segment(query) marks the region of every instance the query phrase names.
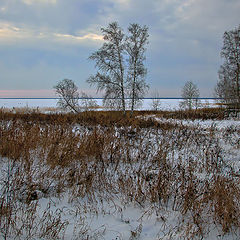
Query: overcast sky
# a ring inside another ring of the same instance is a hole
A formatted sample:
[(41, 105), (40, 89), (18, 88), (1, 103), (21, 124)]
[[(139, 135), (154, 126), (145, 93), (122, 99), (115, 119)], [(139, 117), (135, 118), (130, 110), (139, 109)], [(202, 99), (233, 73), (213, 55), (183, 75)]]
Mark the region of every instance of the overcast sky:
[(198, 85), (202, 97), (211, 97), (218, 78), (218, 70), (221, 63), (220, 52), (222, 45), (222, 37), (224, 32), (235, 28), (240, 24), (240, 0), (235, 0), (0, 0), (0, 97), (53, 97), (53, 86), (59, 81), (65, 78), (74, 80), (79, 89), (90, 93), (95, 97), (95, 89), (86, 84), (86, 79), (95, 72), (94, 63), (88, 60), (90, 54), (100, 48), (103, 43), (100, 28), (105, 27), (111, 22), (117, 21), (124, 30), (131, 23), (137, 23), (148, 26), (150, 36), (146, 56), (146, 64), (148, 71), (146, 81), (150, 86), (149, 97), (153, 90), (158, 90), (161, 97), (177, 97), (181, 95), (181, 89), (185, 82), (190, 80)]

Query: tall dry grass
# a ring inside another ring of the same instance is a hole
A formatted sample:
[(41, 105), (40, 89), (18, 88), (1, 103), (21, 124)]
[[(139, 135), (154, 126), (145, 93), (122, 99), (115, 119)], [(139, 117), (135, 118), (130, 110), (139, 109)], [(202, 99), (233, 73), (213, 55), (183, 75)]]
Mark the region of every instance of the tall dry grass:
[[(69, 202), (78, 199), (85, 199), (94, 206), (98, 202), (119, 200), (124, 204), (132, 203), (143, 208), (149, 204), (154, 207), (155, 211), (160, 213), (162, 209), (169, 209), (180, 212), (182, 217), (179, 226), (186, 238), (205, 238), (213, 225), (220, 229), (222, 234), (232, 233), (239, 234), (238, 230), (240, 225), (240, 189), (239, 174), (225, 158), (225, 151), (219, 138), (219, 132), (213, 127), (204, 131), (200, 126), (192, 127), (187, 127), (180, 124), (159, 123), (152, 119), (145, 120), (139, 117), (139, 112), (134, 116), (123, 117), (120, 112), (89, 112), (77, 115), (71, 114), (9, 113), (0, 111), (0, 154), (2, 163), (0, 204), (1, 208), (0, 217), (1, 234), (5, 240), (10, 236), (29, 239), (36, 237), (56, 239), (63, 236), (68, 224), (62, 217), (59, 211), (53, 213), (49, 206), (40, 217), (37, 213), (37, 204), (39, 199), (55, 196), (60, 197), (62, 193), (69, 192)], [(229, 144), (227, 133), (223, 131), (222, 140)], [(228, 133), (238, 136), (238, 132), (227, 128)], [(96, 214), (98, 210), (93, 207), (92, 211)], [(86, 235), (87, 230), (82, 226)], [(239, 144), (234, 147), (239, 148)]]

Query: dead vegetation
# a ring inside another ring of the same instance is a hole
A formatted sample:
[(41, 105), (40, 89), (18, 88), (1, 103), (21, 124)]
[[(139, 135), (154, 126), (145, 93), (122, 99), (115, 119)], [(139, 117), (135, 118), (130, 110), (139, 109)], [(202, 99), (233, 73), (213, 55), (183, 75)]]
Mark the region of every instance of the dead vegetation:
[[(69, 192), (69, 201), (74, 202), (83, 199), (87, 200), (87, 210), (96, 214), (101, 210), (94, 208), (96, 202), (111, 201), (117, 199), (123, 204), (131, 203), (141, 208), (150, 205), (159, 215), (163, 208), (182, 213), (178, 223), (178, 229), (186, 239), (204, 239), (215, 228), (219, 229), (218, 235), (232, 233), (239, 237), (240, 217), (240, 176), (238, 170), (225, 157), (226, 152), (220, 142), (218, 131), (213, 127), (204, 131), (200, 126), (194, 127), (187, 127), (180, 124), (164, 123), (159, 123), (152, 119), (144, 120), (138, 117), (141, 112), (123, 118), (120, 112), (88, 112), (77, 115), (71, 114), (12, 113), (0, 111), (0, 154), (1, 160), (0, 233), (4, 240), (12, 237), (19, 239), (57, 239), (64, 236), (68, 223), (62, 216), (63, 209), (52, 210), (49, 205), (39, 213), (38, 201), (44, 198), (53, 197), (60, 197), (64, 192)], [(78, 216), (79, 231), (75, 234), (83, 239), (94, 239), (83, 219), (84, 206), (80, 205), (75, 215)], [(234, 147), (239, 149), (239, 135), (236, 129), (226, 129), (222, 134), (222, 141), (229, 145), (229, 134), (238, 140), (233, 141)], [(215, 110), (199, 113), (204, 119), (208, 113), (211, 118), (216, 113)], [(131, 240), (142, 234), (140, 230), (136, 229), (131, 234)]]

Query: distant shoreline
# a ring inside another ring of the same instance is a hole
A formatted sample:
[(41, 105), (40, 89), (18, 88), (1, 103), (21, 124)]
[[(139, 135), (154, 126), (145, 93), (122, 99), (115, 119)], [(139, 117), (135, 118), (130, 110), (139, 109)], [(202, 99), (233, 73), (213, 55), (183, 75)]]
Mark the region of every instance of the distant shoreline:
[[(41, 98), (42, 97), (37, 98), (39, 97), (34, 98), (26, 97), (15, 98), (17, 97), (0, 97), (0, 99), (13, 100), (42, 100), (57, 99), (61, 99), (57, 97), (48, 97), (50, 98), (45, 97)], [(162, 97), (158, 98), (157, 96), (157, 98), (151, 97), (148, 97), (144, 98), (139, 98), (143, 100), (146, 99), (146, 100), (149, 99), (161, 99), (159, 100), (164, 99), (162, 100), (167, 99), (184, 99), (186, 98), (178, 97)], [(192, 98), (192, 99), (209, 100), (220, 100), (223, 98), (206, 97), (200, 97), (198, 98)], [(102, 100), (105, 98), (95, 97), (97, 98), (91, 97), (93, 98), (78, 98), (81, 99), (102, 99)], [(111, 99), (115, 99), (113, 98), (108, 98)], [(128, 99), (132, 99), (130, 98), (125, 98)]]

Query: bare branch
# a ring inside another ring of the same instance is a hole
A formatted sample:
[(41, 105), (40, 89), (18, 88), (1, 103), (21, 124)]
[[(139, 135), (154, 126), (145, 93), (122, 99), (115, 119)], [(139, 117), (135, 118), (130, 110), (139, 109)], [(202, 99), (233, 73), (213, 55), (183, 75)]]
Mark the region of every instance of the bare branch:
[(225, 103), (228, 105), (232, 105), (240, 107), (240, 25), (235, 29), (224, 33), (223, 38), (223, 45), (221, 53), (221, 57), (224, 58), (224, 63), (220, 67), (219, 72), (219, 80), (215, 89), (215, 93), (217, 97), (223, 98)]
[(182, 90), (182, 98), (184, 98), (185, 99), (181, 102), (180, 103), (180, 107), (186, 108), (190, 110), (192, 110), (194, 108), (198, 108), (199, 103), (199, 99), (198, 99), (200, 94), (199, 93), (199, 88), (198, 90), (197, 85), (190, 81), (189, 81), (187, 82), (186, 82)]
[(61, 81), (54, 87), (56, 93), (60, 98), (58, 102), (58, 104), (62, 109), (66, 110), (66, 109), (76, 113), (80, 112), (79, 111), (79, 107), (78, 100), (79, 98), (78, 89), (74, 82), (71, 80), (69, 79), (65, 79)]

